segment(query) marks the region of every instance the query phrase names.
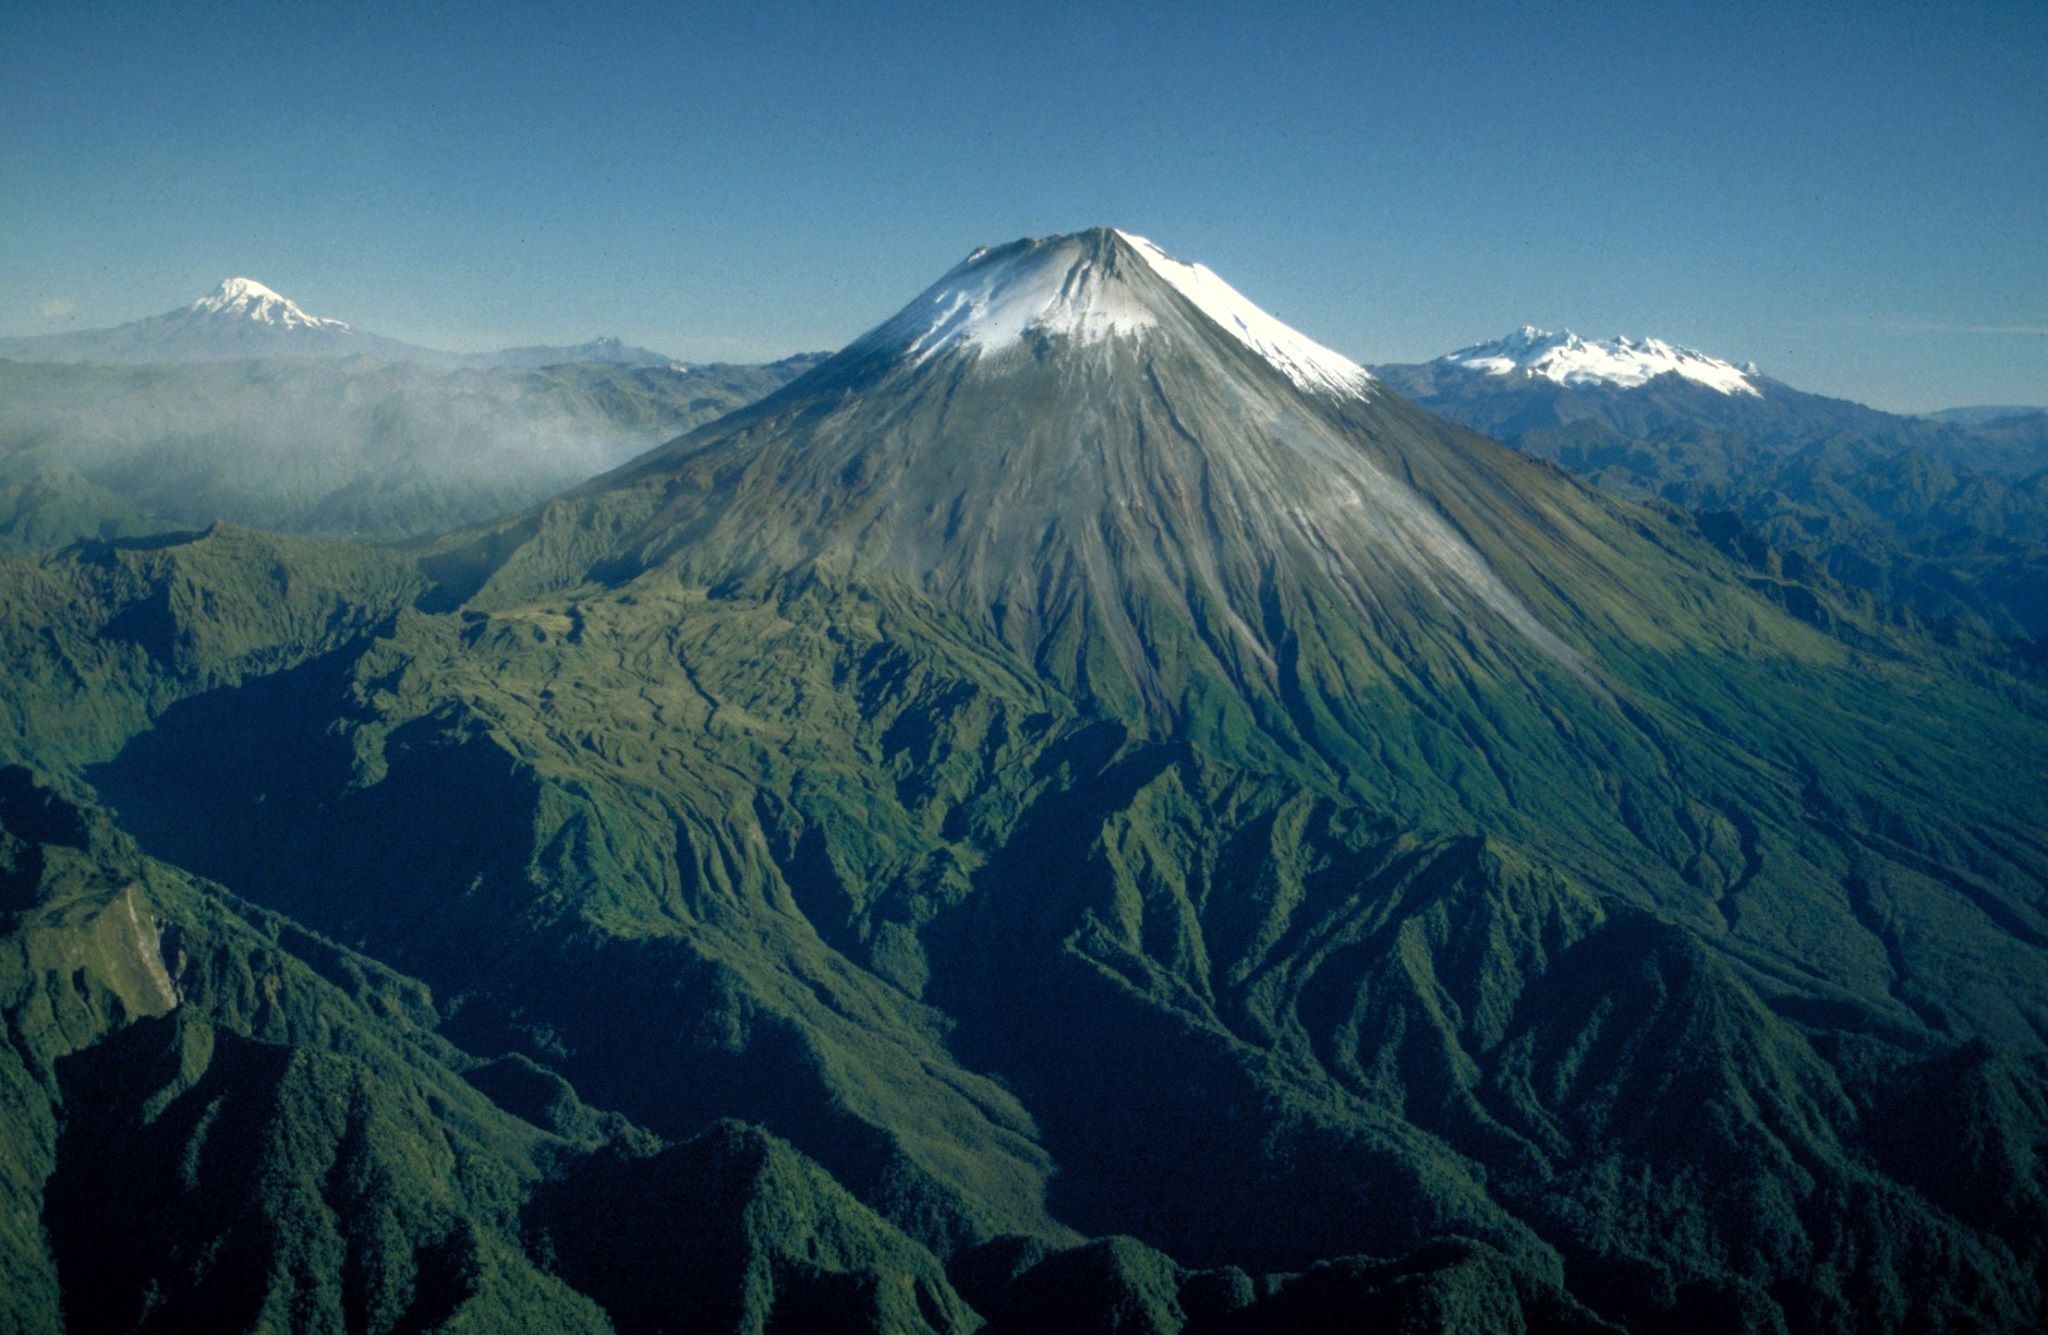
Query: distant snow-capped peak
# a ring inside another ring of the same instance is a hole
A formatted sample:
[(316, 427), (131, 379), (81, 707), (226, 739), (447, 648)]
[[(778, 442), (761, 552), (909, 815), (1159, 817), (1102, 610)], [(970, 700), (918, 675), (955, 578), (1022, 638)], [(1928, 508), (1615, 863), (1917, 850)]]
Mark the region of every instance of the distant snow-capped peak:
[(1761, 395), (1751, 377), (1757, 374), (1754, 364), (1742, 368), (1702, 353), (1652, 338), (1636, 341), (1623, 336), (1607, 340), (1588, 340), (1570, 331), (1553, 332), (1526, 325), (1507, 337), (1455, 351), (1440, 360), (1498, 377), (1520, 373), (1566, 385), (1609, 384), (1625, 388), (1638, 387), (1658, 375), (1672, 373), (1725, 394)]
[(263, 324), (286, 328), (349, 330), (350, 326), (344, 322), (311, 315), (287, 298), (255, 280), (245, 277), (233, 277), (223, 281), (214, 291), (185, 309), (193, 315), (221, 315), (244, 318)]
[(1087, 342), (1141, 333), (1159, 324), (1159, 312), (1114, 261), (1118, 244), (1187, 300), (1207, 320), (1270, 363), (1301, 388), (1355, 397), (1363, 395), (1374, 378), (1361, 366), (1298, 333), (1250, 302), (1206, 267), (1179, 261), (1145, 238), (1108, 228), (1089, 232), (1026, 240), (1001, 247), (979, 249), (892, 319), (861, 340), (899, 346), (921, 362), (947, 348), (964, 347), (985, 355), (1017, 344), (1029, 331)]

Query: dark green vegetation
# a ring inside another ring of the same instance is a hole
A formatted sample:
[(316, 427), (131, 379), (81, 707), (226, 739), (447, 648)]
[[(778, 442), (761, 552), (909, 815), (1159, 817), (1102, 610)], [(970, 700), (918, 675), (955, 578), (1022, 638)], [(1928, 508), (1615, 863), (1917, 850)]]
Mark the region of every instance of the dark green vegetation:
[(296, 533), (373, 540), (408, 539), (529, 505), (780, 387), (817, 361), (803, 356), (766, 366), (630, 366), (592, 361), (521, 369), (452, 369), (402, 361), (308, 360), (136, 366), (0, 364), (0, 551), (57, 546), (71, 541), (204, 526), (216, 519)]
[(2048, 415), (2038, 410), (1962, 410), (1928, 419), (1903, 417), (1799, 391), (1760, 377), (1761, 396), (1729, 396), (1669, 374), (1634, 389), (1561, 385), (1535, 378), (1490, 376), (1439, 363), (1378, 368), (1392, 386), (1438, 413), (1568, 469), (1605, 489), (1636, 498), (1658, 498), (1739, 525), (1745, 545), (1768, 547), (1799, 579), (1840, 585), (1911, 616), (1951, 642), (2040, 641), (2048, 631)]
[(868, 339), (777, 394), (543, 507), (405, 556), (224, 528), (0, 562), (0, 797), (7, 1324), (171, 1327), (202, 1309), (226, 1327), (1049, 1330), (2024, 1328), (2041, 1320), (2048, 1260), (2046, 699), (2028, 686), (1819, 590), (1728, 561), (1690, 519), (1617, 501), (1392, 398), (1306, 395), (1164, 285), (1111, 233), (1062, 250), (1152, 313), (1142, 335), (913, 358)]

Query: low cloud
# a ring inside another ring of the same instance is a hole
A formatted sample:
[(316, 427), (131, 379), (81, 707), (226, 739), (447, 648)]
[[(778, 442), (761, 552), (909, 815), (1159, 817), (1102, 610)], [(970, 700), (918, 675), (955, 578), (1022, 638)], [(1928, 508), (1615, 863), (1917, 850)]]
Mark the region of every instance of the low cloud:
[(41, 298), (36, 304), (37, 314), (42, 318), (48, 320), (60, 319), (72, 313), (76, 307), (76, 300), (66, 297), (53, 296)]

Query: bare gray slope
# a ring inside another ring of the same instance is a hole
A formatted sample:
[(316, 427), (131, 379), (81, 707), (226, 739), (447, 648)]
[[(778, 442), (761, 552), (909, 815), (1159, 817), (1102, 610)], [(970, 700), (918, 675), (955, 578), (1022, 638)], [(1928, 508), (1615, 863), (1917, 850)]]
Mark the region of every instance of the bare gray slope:
[[(1241, 678), (1273, 679), (1286, 628), (1273, 623), (1274, 600), (1310, 584), (1332, 614), (1367, 623), (1416, 623), (1419, 611), (1451, 633), (1572, 664), (1575, 657), (1499, 574), (1474, 532), (1545, 524), (1543, 510), (1488, 473), (1506, 457), (1372, 392), (1306, 392), (1280, 368), (1226, 332), (1156, 272), (1120, 234), (1101, 229), (1052, 259), (1051, 291), (1108, 290), (1110, 306), (1139, 313), (1143, 326), (1092, 336), (1031, 330), (998, 349), (932, 335), (912, 320), (931, 295), (758, 408), (676, 442), (583, 489), (564, 505), (602, 518), (575, 520), (580, 535), (505, 558), (515, 532), (544, 532), (547, 516), (449, 544), (446, 569), (459, 569), (463, 553), (493, 569), (495, 596), (518, 596), (554, 580), (674, 563), (692, 578), (742, 585), (815, 565), (854, 580), (912, 586), (955, 607), (984, 609), (1003, 642), (1038, 658), (1080, 629), (1104, 637), (1119, 673), (1141, 684), (1156, 676), (1141, 620), (1158, 615), (1198, 626), (1203, 651)], [(1414, 485), (1418, 451), (1447, 455), (1436, 479), (1475, 511), (1462, 517)], [(1015, 261), (1016, 245), (970, 262), (963, 271)]]

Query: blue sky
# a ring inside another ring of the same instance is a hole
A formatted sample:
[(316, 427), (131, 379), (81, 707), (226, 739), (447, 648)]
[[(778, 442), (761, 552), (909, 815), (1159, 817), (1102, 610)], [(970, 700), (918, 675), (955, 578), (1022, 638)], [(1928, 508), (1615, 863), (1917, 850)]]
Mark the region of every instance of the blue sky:
[(977, 244), (1110, 222), (1206, 263), (1284, 320), (1364, 361), (1417, 360), (1527, 324), (1669, 338), (1762, 367), (1790, 383), (1899, 409), (2048, 398), (2048, 3), (1257, 6), (771, 4), (679, 6), (48, 4), (0, 1), (0, 333), (38, 333), (108, 324), (184, 304), (230, 273), (253, 275), (315, 311), (409, 340), (465, 349), (616, 334), (692, 359), (756, 359), (841, 343), (885, 317)]

